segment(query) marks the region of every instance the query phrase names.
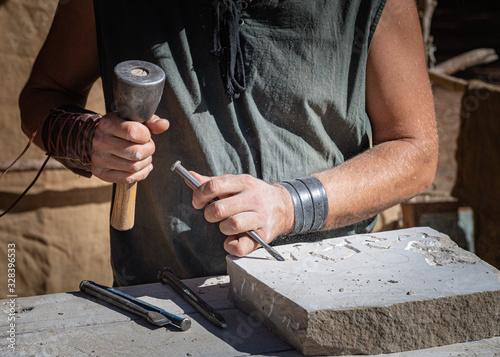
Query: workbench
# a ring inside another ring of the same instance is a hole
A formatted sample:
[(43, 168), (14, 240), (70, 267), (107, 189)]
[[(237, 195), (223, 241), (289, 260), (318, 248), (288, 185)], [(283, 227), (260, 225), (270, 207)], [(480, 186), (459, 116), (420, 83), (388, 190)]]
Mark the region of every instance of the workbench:
[[(223, 315), (228, 323), (228, 329), (218, 328), (207, 320), (168, 286), (159, 283), (126, 287), (119, 289), (133, 296), (144, 300), (177, 315), (188, 317), (192, 320), (192, 327), (186, 331), (181, 331), (174, 326), (158, 327), (149, 324), (143, 319), (130, 313), (123, 311), (82, 292), (72, 292), (20, 298), (9, 298), (0, 301), (4, 314), (0, 322), (0, 356), (7, 356), (145, 356), (149, 357), (164, 356), (302, 356), (295, 350), (256, 320), (238, 310), (228, 299), (229, 280), (227, 276), (214, 277), (191, 279), (184, 281), (191, 289)], [(500, 349), (500, 336), (491, 339), (415, 351), (378, 356), (403, 356), (407, 357), (428, 356), (498, 356)], [(10, 308), (15, 308), (15, 350), (10, 349), (9, 317)]]

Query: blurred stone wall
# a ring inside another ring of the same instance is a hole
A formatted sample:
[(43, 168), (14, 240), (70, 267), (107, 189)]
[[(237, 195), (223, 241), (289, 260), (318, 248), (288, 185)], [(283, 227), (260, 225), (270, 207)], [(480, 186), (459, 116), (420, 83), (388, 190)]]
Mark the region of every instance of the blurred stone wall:
[[(77, 290), (80, 280), (87, 279), (106, 284), (111, 284), (112, 278), (109, 256), (109, 211), (111, 195), (111, 186), (95, 178), (89, 179), (80, 177), (65, 169), (46, 169), (36, 184), (13, 211), (0, 219), (0, 299), (7, 297), (7, 252), (8, 244), (14, 243), (16, 248), (16, 295), (25, 296)], [(34, 60), (46, 37), (58, 4), (55, 0), (0, 0), (0, 97), (0, 161), (4, 164), (16, 158), (27, 144), (28, 138), (22, 133), (18, 105), (18, 97), (29, 75)], [(4, 211), (35, 177), (37, 170), (12, 171), (0, 180), (0, 212)], [(104, 112), (101, 86), (98, 82), (92, 90), (87, 107), (98, 112)], [(43, 151), (33, 145), (21, 160), (45, 159)]]

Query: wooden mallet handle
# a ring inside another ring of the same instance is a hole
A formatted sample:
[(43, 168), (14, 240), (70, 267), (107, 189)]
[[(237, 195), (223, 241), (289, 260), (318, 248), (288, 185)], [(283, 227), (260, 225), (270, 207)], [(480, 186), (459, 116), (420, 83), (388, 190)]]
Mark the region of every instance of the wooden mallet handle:
[[(136, 60), (132, 60), (119, 63), (114, 69), (113, 86), (114, 103), (119, 116), (125, 119), (140, 122), (145, 122), (149, 120), (156, 110), (162, 96), (165, 79), (165, 73), (161, 68), (149, 62)], [(135, 182), (132, 184), (117, 184), (115, 190), (111, 219), (111, 226), (117, 230), (124, 231), (131, 229), (134, 225), (135, 217), (135, 203), (137, 186)]]

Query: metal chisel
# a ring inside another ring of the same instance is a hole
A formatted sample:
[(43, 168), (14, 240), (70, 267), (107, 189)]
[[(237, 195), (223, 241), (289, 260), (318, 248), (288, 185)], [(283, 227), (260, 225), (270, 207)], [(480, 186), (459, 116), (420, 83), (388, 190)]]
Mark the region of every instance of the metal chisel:
[(172, 314), (155, 306), (131, 296), (118, 290), (98, 284), (92, 281), (83, 280), (80, 284), (80, 290), (89, 294), (101, 300), (145, 318), (148, 322), (157, 326), (163, 326), (169, 324), (174, 325), (184, 331), (190, 328), (192, 322), (187, 318), (183, 318)]
[(217, 326), (221, 328), (226, 328), (227, 324), (223, 316), (213, 308), (209, 305), (188, 287), (181, 281), (176, 277), (170, 268), (166, 267), (158, 273), (158, 278), (161, 282), (170, 286), (187, 301), (194, 307), (206, 318), (211, 322)]

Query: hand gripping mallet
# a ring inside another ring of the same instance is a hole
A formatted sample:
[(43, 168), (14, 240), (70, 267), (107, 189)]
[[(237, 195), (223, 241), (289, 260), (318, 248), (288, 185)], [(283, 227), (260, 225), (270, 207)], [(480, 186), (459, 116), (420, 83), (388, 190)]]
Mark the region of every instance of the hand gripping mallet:
[[(150, 119), (158, 107), (163, 91), (165, 79), (165, 73), (161, 68), (149, 62), (136, 60), (120, 62), (114, 69), (113, 84), (113, 88), (114, 102), (119, 116), (127, 120), (135, 121), (144, 123)], [(111, 219), (112, 228), (122, 231), (130, 230), (134, 225), (135, 213), (135, 203), (137, 186), (134, 182), (133, 184), (117, 184), (115, 191)]]

